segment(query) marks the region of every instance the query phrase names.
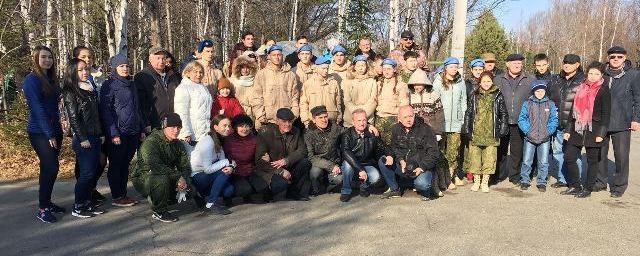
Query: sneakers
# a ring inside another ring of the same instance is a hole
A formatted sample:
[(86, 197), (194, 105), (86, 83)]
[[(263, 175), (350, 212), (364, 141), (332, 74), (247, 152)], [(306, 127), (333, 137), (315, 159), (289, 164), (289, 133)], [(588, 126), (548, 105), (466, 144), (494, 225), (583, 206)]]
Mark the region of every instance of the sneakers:
[(55, 204), (51, 203), (50, 207), (49, 208), (52, 213), (62, 214), (66, 212), (66, 209)]
[(577, 187), (571, 187), (564, 191), (560, 192), (561, 195), (575, 195), (573, 196), (580, 194), (582, 191), (583, 190), (581, 186)]
[(590, 196), (591, 195), (591, 191), (587, 190), (582, 190), (582, 191), (574, 196), (577, 198), (586, 198)]
[(94, 205), (89, 205), (86, 210), (91, 213), (95, 215), (100, 215), (105, 213), (106, 211), (99, 209), (98, 206)]
[(622, 193), (616, 192), (611, 192), (610, 197), (614, 198), (618, 198), (622, 197)]
[(152, 215), (152, 218), (157, 220), (163, 222), (167, 223), (176, 222), (179, 220), (178, 217), (175, 216), (169, 212), (167, 212), (159, 213), (154, 211)]
[(360, 197), (364, 197), (365, 198), (370, 196), (371, 192), (367, 189), (361, 189), (359, 193)]
[(225, 207), (221, 205), (216, 204), (212, 204), (209, 208), (209, 209), (213, 214), (218, 215), (227, 215), (233, 213)]
[(121, 198), (112, 200), (112, 204), (113, 206), (124, 207), (129, 207), (134, 205), (138, 203), (138, 201), (130, 198), (128, 197), (125, 197)]
[(530, 186), (530, 184), (526, 183), (521, 183), (520, 185), (520, 189), (524, 191), (525, 191), (526, 189), (527, 191)]
[(455, 186), (463, 186), (465, 185), (464, 181), (460, 179), (460, 178), (456, 176), (454, 179)]
[(93, 216), (95, 215), (88, 211), (88, 207), (74, 207), (72, 211), (72, 216), (74, 216), (80, 218), (88, 218), (95, 217)]
[(546, 185), (538, 185), (536, 186), (538, 190), (538, 191), (543, 193), (546, 192)]
[(346, 202), (350, 201), (351, 197), (351, 195), (349, 194), (341, 194), (340, 197), (340, 201), (342, 202)]
[(45, 223), (54, 223), (58, 220), (57, 219), (53, 214), (53, 213), (50, 208), (40, 208), (37, 213), (36, 216), (39, 220)]
[(101, 193), (96, 190), (93, 190), (91, 193), (91, 200), (97, 202), (102, 202), (106, 201), (107, 198), (101, 194)]
[(392, 191), (391, 189), (387, 189), (381, 196), (380, 198), (383, 199), (397, 198), (401, 197), (401, 193), (398, 191)]

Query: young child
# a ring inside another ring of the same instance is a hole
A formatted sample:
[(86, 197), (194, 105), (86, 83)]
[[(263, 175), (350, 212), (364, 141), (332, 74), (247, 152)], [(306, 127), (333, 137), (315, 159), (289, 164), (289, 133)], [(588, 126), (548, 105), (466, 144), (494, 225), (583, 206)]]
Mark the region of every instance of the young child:
[(412, 74), (417, 70), (418, 66), (418, 60), (417, 60), (419, 56), (417, 52), (412, 51), (409, 51), (405, 52), (403, 57), (404, 59), (404, 63), (403, 68), (400, 73), (401, 78), (404, 83), (408, 83)]
[(218, 93), (212, 107), (211, 114), (212, 118), (218, 115), (223, 115), (230, 119), (240, 114), (245, 113), (238, 99), (234, 95), (232, 90), (232, 86), (230, 82), (227, 78), (221, 78), (218, 82)]
[(534, 80), (531, 85), (533, 94), (523, 105), (520, 112), (518, 120), (518, 126), (525, 135), (525, 139), (523, 149), (523, 160), (521, 170), (521, 182), (520, 186), (521, 190), (527, 190), (530, 186), (530, 175), (532, 168), (532, 163), (535, 155), (538, 161), (537, 164), (538, 173), (536, 186), (540, 192), (546, 192), (546, 182), (548, 171), (548, 158), (550, 147), (550, 137), (555, 131), (558, 125), (558, 115), (557, 108), (554, 103), (546, 96), (547, 82), (544, 80)]
[(479, 76), (479, 87), (470, 96), (468, 100), (468, 107), (465, 113), (464, 122), (462, 132), (469, 140), (469, 148), (468, 152), (465, 156), (469, 163), (469, 167), (467, 171), (473, 175), (473, 183), (471, 190), (475, 192), (481, 189), (483, 193), (489, 192), (488, 186), (490, 175), (494, 174), (496, 170), (497, 148), (500, 144), (499, 138), (506, 136), (508, 133), (508, 114), (504, 98), (501, 92), (493, 82), (493, 73), (486, 71)]

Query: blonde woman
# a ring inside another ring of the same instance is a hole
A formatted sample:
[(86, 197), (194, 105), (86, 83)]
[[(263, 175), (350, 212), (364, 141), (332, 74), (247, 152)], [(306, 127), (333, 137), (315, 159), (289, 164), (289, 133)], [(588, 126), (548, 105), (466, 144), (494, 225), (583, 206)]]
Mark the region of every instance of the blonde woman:
[(180, 84), (176, 89), (174, 101), (174, 111), (182, 118), (182, 126), (178, 138), (189, 144), (193, 145), (209, 133), (210, 129), (211, 111), (213, 100), (206, 86), (202, 84), (204, 68), (199, 62), (191, 61), (185, 68), (182, 74), (183, 78)]

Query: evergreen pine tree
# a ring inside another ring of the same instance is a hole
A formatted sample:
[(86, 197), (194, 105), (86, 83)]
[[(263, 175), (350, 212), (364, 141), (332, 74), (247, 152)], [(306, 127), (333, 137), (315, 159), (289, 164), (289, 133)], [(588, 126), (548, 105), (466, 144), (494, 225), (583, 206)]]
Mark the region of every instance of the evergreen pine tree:
[(347, 41), (345, 48), (351, 52), (354, 52), (357, 48), (358, 39), (365, 37), (371, 37), (372, 33), (370, 29), (370, 25), (374, 24), (375, 20), (371, 9), (369, 6), (369, 1), (365, 0), (349, 0), (345, 22), (346, 26), (345, 35)]
[(471, 60), (480, 56), (481, 54), (489, 52), (494, 53), (498, 62), (498, 66), (504, 66), (504, 60), (509, 53), (509, 42), (508, 37), (503, 28), (498, 22), (496, 18), (490, 10), (485, 10), (481, 15), (471, 33), (467, 35), (465, 49), (465, 60)]

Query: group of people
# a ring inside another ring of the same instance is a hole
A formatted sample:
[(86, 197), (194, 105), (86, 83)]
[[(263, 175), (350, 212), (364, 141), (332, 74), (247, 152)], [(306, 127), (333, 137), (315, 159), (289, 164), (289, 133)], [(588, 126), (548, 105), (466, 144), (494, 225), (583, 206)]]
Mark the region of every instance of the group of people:
[[(404, 31), (399, 45), (385, 57), (372, 51), (370, 38), (359, 39), (357, 52), (348, 60), (349, 52), (340, 45), (335, 45), (320, 56), (313, 56), (313, 47), (304, 36), (296, 39), (297, 51), (285, 57), (282, 48), (272, 40), (260, 48), (254, 46), (254, 35), (248, 31), (233, 48), (229, 62), (220, 70), (214, 64), (215, 43), (207, 38), (199, 42), (193, 55), (178, 67), (169, 51), (159, 47), (149, 49), (148, 65), (131, 77), (127, 56), (118, 54), (111, 59), (109, 76), (93, 68), (92, 51), (83, 45), (75, 48), (60, 81), (57, 76), (53, 51), (44, 46), (36, 47), (33, 56), (33, 70), (24, 80), (23, 88), (29, 108), (28, 134), (32, 145), (40, 160), (39, 220), (50, 223), (56, 221), (55, 213), (64, 213), (66, 209), (53, 203), (51, 197), (58, 170), (58, 156), (63, 136), (72, 137), (72, 147), (76, 154), (76, 187), (72, 216), (90, 218), (105, 212), (99, 208), (107, 199), (96, 190), (97, 182), (108, 162), (107, 176), (114, 206), (129, 207), (139, 202), (126, 194), (129, 177), (135, 189), (150, 202), (153, 218), (167, 223), (179, 220), (167, 208), (172, 204), (193, 198), (199, 207), (218, 215), (230, 214), (234, 198), (242, 198), (245, 203), (260, 203), (288, 199), (305, 201), (324, 193), (340, 193), (339, 201), (350, 202), (355, 187), (362, 198), (378, 192), (383, 199), (402, 197), (406, 188), (413, 188), (424, 202), (443, 196), (443, 192), (472, 182), (471, 191), (489, 192), (489, 185), (507, 179), (525, 191), (531, 186), (532, 173), (537, 171), (536, 186), (541, 193), (546, 191), (551, 159), (557, 167), (555, 187), (568, 187), (560, 193), (583, 198), (596, 191), (606, 190), (609, 178), (611, 197), (622, 197), (628, 185), (630, 132), (640, 129), (640, 72), (632, 67), (624, 48), (617, 46), (608, 49), (608, 63), (593, 62), (583, 71), (580, 56), (565, 54), (560, 74), (552, 74), (545, 54), (536, 54), (534, 75), (523, 71), (524, 57), (519, 54), (509, 54), (504, 72), (497, 69), (495, 54), (487, 53), (469, 63), (468, 72), (461, 72), (459, 59), (450, 56), (434, 72), (430, 71), (421, 47), (413, 41), (413, 33)], [(616, 169), (608, 178), (607, 157), (609, 143), (613, 144)], [(581, 149), (586, 147), (588, 168), (582, 172)]]

